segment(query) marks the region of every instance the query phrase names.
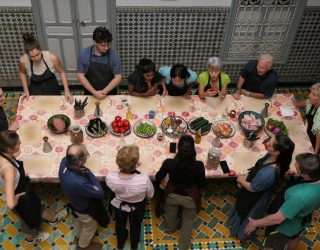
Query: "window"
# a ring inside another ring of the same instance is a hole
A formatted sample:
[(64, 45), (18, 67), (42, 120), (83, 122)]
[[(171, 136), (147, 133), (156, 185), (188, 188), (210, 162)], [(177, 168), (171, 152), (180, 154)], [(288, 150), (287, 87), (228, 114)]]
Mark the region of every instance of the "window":
[(257, 59), (262, 53), (270, 53), (274, 56), (276, 63), (285, 63), (288, 57), (289, 52), (306, 4), (307, 0), (233, 0), (230, 13), (230, 17), (222, 50), (222, 58), (224, 63), (245, 63), (251, 59)]

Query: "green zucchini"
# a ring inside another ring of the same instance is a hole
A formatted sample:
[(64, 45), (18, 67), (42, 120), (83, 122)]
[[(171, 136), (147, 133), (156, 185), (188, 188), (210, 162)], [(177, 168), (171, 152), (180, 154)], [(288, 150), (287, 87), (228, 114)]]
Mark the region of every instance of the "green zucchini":
[(196, 124), (205, 118), (201, 117), (198, 117), (200, 118), (197, 118), (191, 122), (189, 124), (190, 128), (193, 128), (195, 124)]
[(197, 130), (202, 127), (208, 124), (209, 122), (209, 121), (205, 119), (195, 125), (193, 129), (196, 130)]
[(206, 126), (201, 127), (201, 132), (202, 134), (206, 133), (211, 129), (212, 123), (209, 123), (205, 125)]

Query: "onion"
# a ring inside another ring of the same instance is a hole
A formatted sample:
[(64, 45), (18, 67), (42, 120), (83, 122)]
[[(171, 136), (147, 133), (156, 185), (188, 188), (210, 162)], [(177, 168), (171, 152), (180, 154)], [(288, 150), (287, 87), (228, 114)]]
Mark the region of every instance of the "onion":
[(281, 132), (281, 128), (279, 127), (274, 127), (273, 130), (274, 135), (275, 134), (279, 134)]

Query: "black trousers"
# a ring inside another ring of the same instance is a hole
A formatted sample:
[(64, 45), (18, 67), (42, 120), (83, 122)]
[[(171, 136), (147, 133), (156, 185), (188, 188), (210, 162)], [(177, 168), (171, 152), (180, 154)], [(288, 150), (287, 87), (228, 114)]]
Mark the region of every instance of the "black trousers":
[(130, 229), (130, 239), (131, 249), (134, 249), (138, 247), (139, 239), (140, 241), (141, 223), (142, 223), (145, 211), (145, 202), (144, 202), (138, 206), (134, 211), (130, 212), (123, 211), (117, 208), (115, 208), (115, 215), (116, 223), (115, 228), (117, 239), (117, 247), (119, 248), (123, 248), (126, 240), (128, 236), (128, 233), (126, 227), (127, 221), (129, 217)]

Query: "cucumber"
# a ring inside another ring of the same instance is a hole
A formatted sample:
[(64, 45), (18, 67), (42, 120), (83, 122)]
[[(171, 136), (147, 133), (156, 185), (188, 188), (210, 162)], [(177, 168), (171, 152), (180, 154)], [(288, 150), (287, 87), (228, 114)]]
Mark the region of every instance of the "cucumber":
[(209, 121), (205, 119), (201, 121), (195, 125), (193, 129), (197, 131), (198, 129), (208, 124), (209, 122)]
[(206, 126), (201, 127), (201, 132), (202, 134), (206, 133), (211, 129), (212, 123), (209, 123), (205, 125)]
[(197, 118), (190, 123), (189, 124), (190, 128), (193, 128), (195, 124), (196, 124), (205, 118), (201, 117), (198, 117), (200, 118)]

